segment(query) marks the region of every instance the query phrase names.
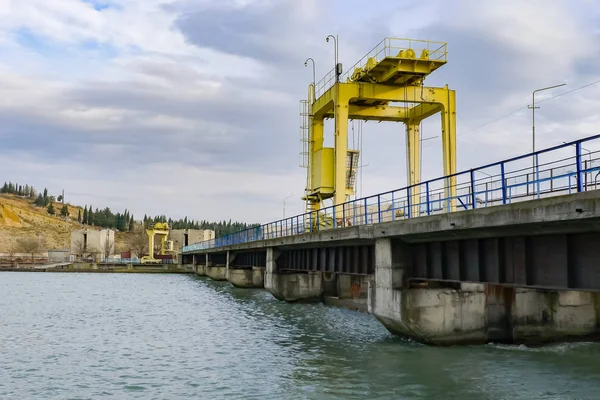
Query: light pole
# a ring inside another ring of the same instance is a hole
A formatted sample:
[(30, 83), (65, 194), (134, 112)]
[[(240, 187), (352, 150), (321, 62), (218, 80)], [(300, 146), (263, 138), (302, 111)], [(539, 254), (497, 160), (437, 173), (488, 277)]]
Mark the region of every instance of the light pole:
[(285, 203), (287, 199), (291, 198), (294, 194), (292, 194), (283, 199), (283, 219), (285, 219)]
[(315, 63), (314, 59), (309, 57), (305, 62), (304, 64), (306, 68), (308, 65), (308, 61), (311, 61), (312, 63), (313, 81), (313, 87), (316, 83), (316, 78)]
[[(532, 153), (535, 153), (535, 109), (540, 107), (535, 105), (535, 93), (559, 87), (566, 85), (566, 83), (562, 83), (564, 84), (560, 84), (542, 88), (534, 90), (532, 93), (532, 105), (528, 105), (528, 108), (532, 109)], [(533, 167), (532, 165), (533, 174), (535, 174), (536, 158), (533, 154)]]
[(339, 81), (338, 68), (338, 40), (337, 36), (329, 35), (326, 38), (326, 42), (329, 42), (329, 39), (332, 38), (334, 42), (334, 50), (335, 64), (334, 71), (335, 75), (336, 83)]

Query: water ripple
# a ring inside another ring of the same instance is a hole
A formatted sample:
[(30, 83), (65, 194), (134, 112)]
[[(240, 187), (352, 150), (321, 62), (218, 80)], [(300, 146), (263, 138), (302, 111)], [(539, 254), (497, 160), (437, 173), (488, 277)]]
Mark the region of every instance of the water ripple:
[(286, 304), (278, 301), (265, 291), (237, 289), (228, 284), (190, 276), (144, 275), (2, 273), (0, 279), (0, 399), (77, 399), (100, 398), (133, 399), (183, 399), (196, 398), (219, 399), (441, 399), (595, 399), (600, 382), (600, 346), (591, 342), (533, 348), (495, 345), (471, 347), (439, 348), (425, 346), (391, 336), (372, 316), (317, 304)]

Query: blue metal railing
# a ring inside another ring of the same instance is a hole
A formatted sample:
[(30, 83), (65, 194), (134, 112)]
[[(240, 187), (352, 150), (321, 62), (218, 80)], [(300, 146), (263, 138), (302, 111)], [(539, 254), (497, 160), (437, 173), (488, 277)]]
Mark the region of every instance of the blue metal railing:
[(141, 259), (137, 258), (108, 258), (106, 259), (101, 261), (101, 263), (112, 264), (139, 264), (141, 263)]
[[(141, 259), (139, 258), (108, 258), (106, 259), (101, 261), (98, 263), (105, 264), (141, 264)], [(170, 259), (162, 259), (160, 263), (161, 264), (172, 264), (176, 263), (176, 260)]]
[[(600, 151), (600, 134), (586, 138), (450, 175), (434, 179), (414, 185), (358, 199), (280, 220), (183, 247), (183, 253), (293, 235), (352, 226), (372, 224), (450, 212), (512, 203), (596, 189), (600, 178), (600, 158), (594, 158)], [(590, 146), (596, 146), (598, 150), (589, 150)], [(582, 149), (588, 153), (582, 155)]]

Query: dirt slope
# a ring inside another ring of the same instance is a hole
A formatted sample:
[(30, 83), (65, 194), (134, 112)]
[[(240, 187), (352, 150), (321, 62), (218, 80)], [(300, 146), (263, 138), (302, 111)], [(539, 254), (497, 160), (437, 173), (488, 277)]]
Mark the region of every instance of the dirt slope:
[[(26, 237), (36, 237), (41, 238), (45, 249), (69, 248), (70, 244), (71, 231), (84, 228), (93, 229), (101, 229), (96, 227), (82, 225), (77, 220), (78, 213), (81, 207), (68, 205), (70, 215), (66, 220), (60, 216), (50, 216), (45, 208), (35, 207), (30, 200), (16, 196), (1, 194), (0, 199), (0, 253), (8, 253), (16, 247), (17, 238)], [(121, 233), (117, 232), (115, 240), (117, 249), (127, 238), (127, 233)], [(63, 203), (54, 203), (55, 210), (58, 215)]]

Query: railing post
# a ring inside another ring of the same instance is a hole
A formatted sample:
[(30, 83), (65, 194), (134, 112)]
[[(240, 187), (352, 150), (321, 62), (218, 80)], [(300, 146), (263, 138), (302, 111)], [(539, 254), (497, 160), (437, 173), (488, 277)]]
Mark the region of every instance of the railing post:
[(577, 192), (582, 192), (583, 190), (583, 183), (581, 177), (582, 170), (581, 167), (581, 142), (577, 142), (576, 145), (576, 157), (577, 179)]
[[(485, 204), (486, 208), (488, 206), (489, 192), (489, 186), (487, 181), (485, 184)], [(491, 183), (490, 181), (489, 183)]]
[(342, 206), (342, 227), (346, 227), (346, 218), (345, 220), (346, 213), (345, 204), (347, 203), (343, 203)]
[(430, 199), (429, 190), (429, 181), (425, 182), (426, 196), (426, 205), (427, 215), (431, 215)]
[(539, 200), (540, 196), (540, 190), (539, 171), (539, 154), (536, 154), (535, 157), (535, 162), (536, 166), (535, 177), (536, 183), (537, 197)]
[(392, 221), (396, 220), (395, 219), (395, 201), (394, 196), (395, 192), (393, 191), (392, 190), (391, 199), (391, 203)]
[(452, 197), (452, 192), (450, 184), (451, 181), (448, 179), (451, 179), (447, 177), (446, 179), (445, 177), (445, 188), (446, 186), (445, 192), (446, 198), (447, 212), (450, 213), (452, 209), (452, 203), (454, 199)]
[(318, 209), (316, 212), (316, 227), (317, 233), (320, 229), (319, 212), (319, 211)]
[(411, 218), (412, 211), (411, 208), (412, 208), (411, 201), (411, 186), (407, 187), (407, 203), (408, 207), (407, 208), (407, 212), (408, 218)]
[(369, 224), (368, 223), (368, 213), (367, 200), (368, 199), (364, 198), (364, 209), (365, 221), (365, 225)]
[(502, 196), (502, 200), (503, 204), (506, 204), (506, 188), (505, 169), (504, 162), (503, 162), (500, 164), (501, 168), (501, 184)]
[(475, 183), (475, 173), (473, 169), (470, 170), (471, 190), (471, 196), (472, 208), (475, 209), (476, 207), (476, 202)]
[(333, 222), (333, 228), (336, 229), (337, 227), (337, 217), (336, 210), (336, 206), (334, 203), (333, 208), (332, 214)]
[(381, 223), (381, 205), (380, 194), (377, 195), (378, 211), (378, 223)]

